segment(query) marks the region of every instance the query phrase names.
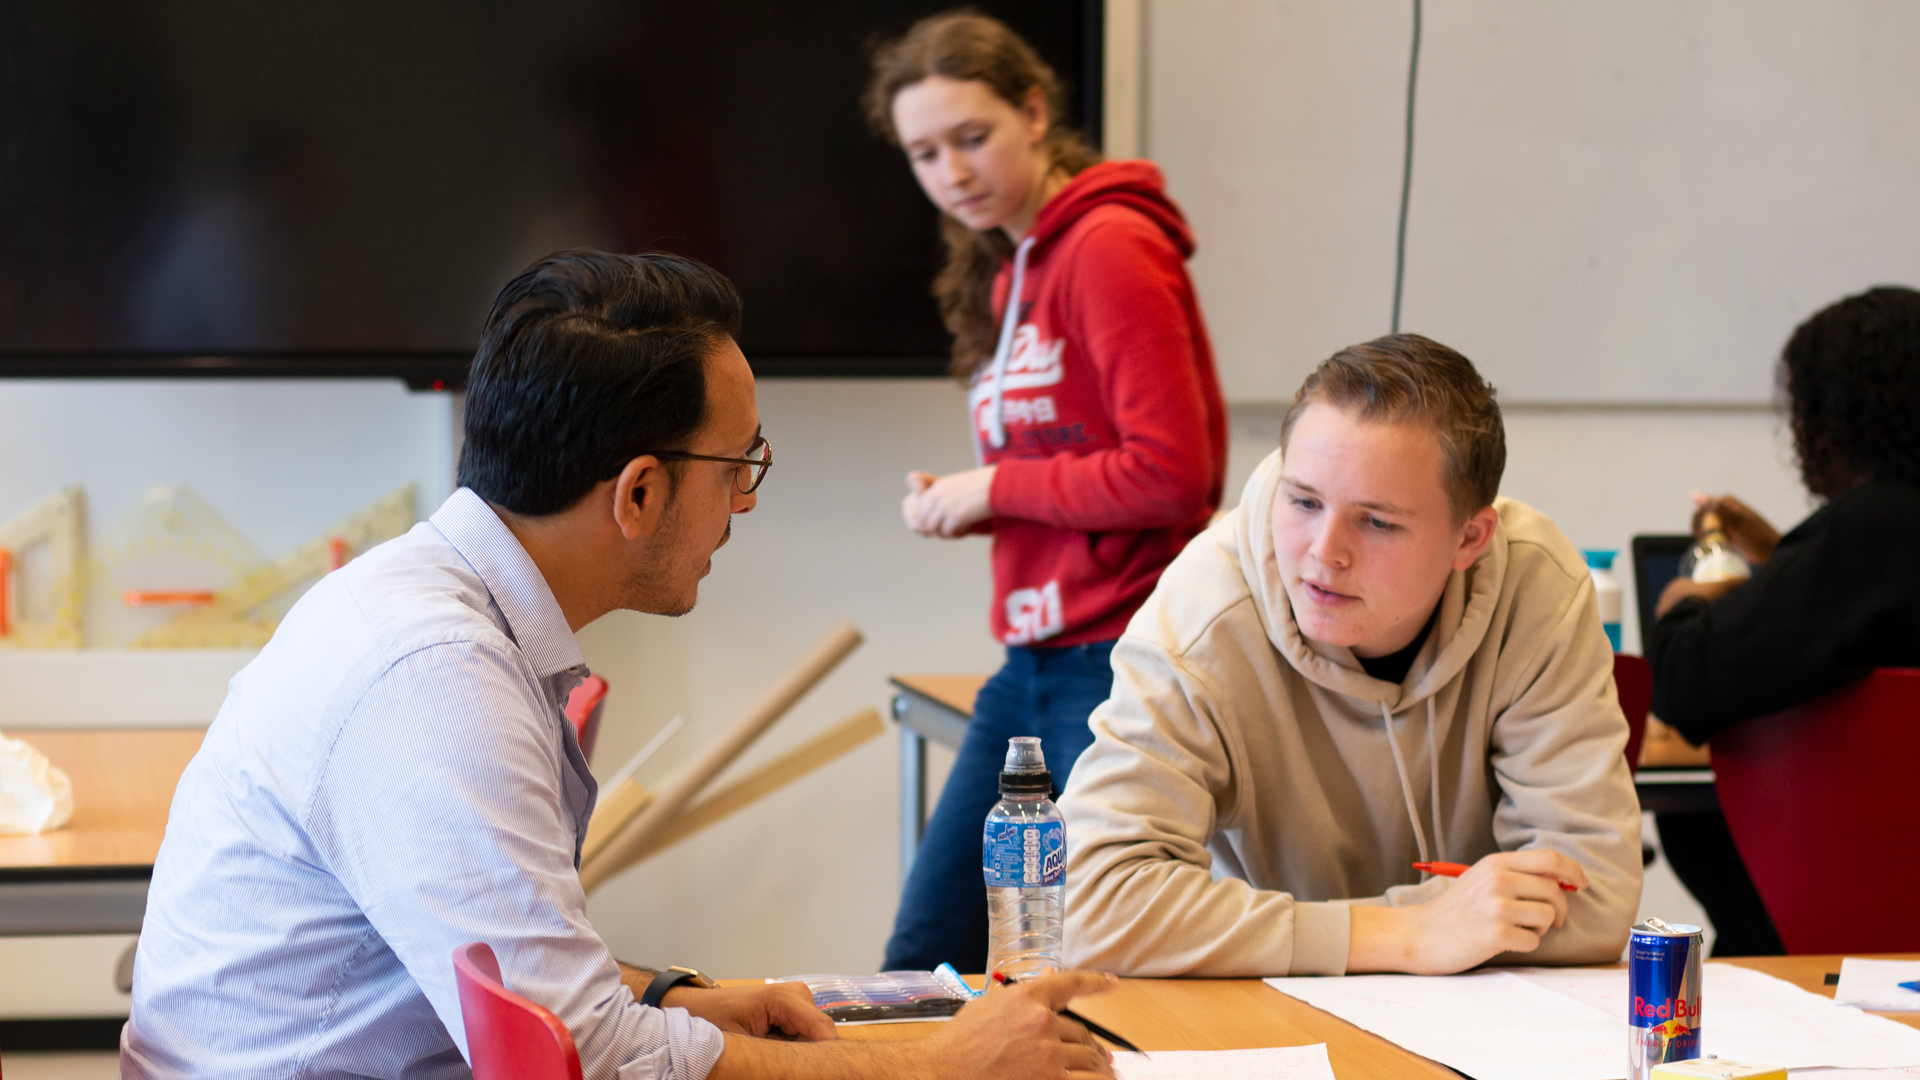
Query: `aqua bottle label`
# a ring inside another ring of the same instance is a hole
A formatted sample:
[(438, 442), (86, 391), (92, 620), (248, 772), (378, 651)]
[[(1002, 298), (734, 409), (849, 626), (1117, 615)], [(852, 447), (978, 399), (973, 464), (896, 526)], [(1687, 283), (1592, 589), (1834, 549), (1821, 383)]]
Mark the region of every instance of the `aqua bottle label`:
[(983, 869), (986, 886), (990, 888), (1056, 886), (1063, 883), (1065, 863), (1064, 825), (1056, 821), (1027, 824), (989, 821), (985, 828), (983, 850)]

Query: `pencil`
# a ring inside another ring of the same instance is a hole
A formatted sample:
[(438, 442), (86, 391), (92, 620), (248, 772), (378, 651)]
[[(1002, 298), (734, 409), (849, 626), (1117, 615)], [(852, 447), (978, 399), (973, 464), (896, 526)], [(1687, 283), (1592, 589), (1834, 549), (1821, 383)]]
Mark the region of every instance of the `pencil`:
[(1086, 1027), (1091, 1034), (1103, 1039), (1124, 1050), (1137, 1053), (1146, 1054), (1129, 1041), (1106, 1028), (1069, 1009), (1064, 1009), (1058, 1014), (1075, 1021)]
[[(1129, 1041), (1106, 1028), (1069, 1009), (1061, 1009), (1058, 1014), (1075, 1021), (1086, 1027), (1091, 1034), (1103, 1039), (1124, 1050), (1146, 1056), (1146, 1052), (1141, 1050)], [(991, 977), (991, 981), (1002, 984), (1011, 984), (1021, 981), (996, 972)]]

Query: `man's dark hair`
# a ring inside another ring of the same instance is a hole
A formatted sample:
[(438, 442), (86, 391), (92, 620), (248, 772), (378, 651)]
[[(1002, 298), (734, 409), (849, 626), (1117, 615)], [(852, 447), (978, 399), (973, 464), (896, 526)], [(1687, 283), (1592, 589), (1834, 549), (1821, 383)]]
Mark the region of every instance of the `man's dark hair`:
[(1357, 414), (1361, 420), (1380, 422), (1419, 422), (1433, 426), (1443, 451), (1442, 473), (1456, 521), (1462, 521), (1491, 503), (1496, 496), (1506, 460), (1503, 419), (1492, 388), (1461, 353), (1417, 334), (1395, 334), (1343, 349), (1319, 365), (1299, 388), (1281, 424), (1281, 445), (1284, 450), (1294, 424), (1307, 406), (1320, 401)]
[(1920, 292), (1905, 287), (1881, 286), (1831, 304), (1798, 327), (1783, 350), (1779, 371), (1803, 479), (1812, 494), (1830, 499), (1866, 479), (1899, 479), (1920, 483)]
[(705, 421), (706, 405), (705, 357), (740, 330), (741, 299), (721, 273), (697, 261), (667, 254), (627, 255), (575, 249), (544, 257), (511, 280), (493, 302), (471, 370), (457, 483), (516, 515), (554, 514), (575, 505), (599, 482), (616, 477), (627, 462), (646, 453), (683, 449)]

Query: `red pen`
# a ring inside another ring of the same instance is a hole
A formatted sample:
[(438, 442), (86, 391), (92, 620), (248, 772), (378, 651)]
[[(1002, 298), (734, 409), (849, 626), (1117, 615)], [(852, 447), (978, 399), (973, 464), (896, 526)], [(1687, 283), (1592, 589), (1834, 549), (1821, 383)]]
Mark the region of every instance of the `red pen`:
[[(1414, 869), (1446, 877), (1458, 877), (1470, 869), (1466, 865), (1448, 862), (1416, 862), (1412, 864)], [(1557, 883), (1563, 891), (1577, 891), (1577, 887), (1562, 881)]]

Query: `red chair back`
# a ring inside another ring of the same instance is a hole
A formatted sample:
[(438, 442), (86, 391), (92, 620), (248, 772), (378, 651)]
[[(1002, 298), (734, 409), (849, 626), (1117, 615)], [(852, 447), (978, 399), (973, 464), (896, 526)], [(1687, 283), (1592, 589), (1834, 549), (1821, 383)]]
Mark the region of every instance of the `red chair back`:
[(1625, 753), (1630, 771), (1637, 771), (1652, 694), (1652, 676), (1649, 662), (1640, 656), (1615, 652), (1614, 657), (1614, 676), (1620, 705), (1629, 725), (1629, 738)]
[(583, 1080), (576, 1046), (567, 1029), (552, 1012), (508, 990), (502, 982), (496, 956), (485, 943), (473, 943), (456, 948), (453, 958), (471, 1069), (475, 1080)]
[(590, 675), (571, 692), (565, 711), (568, 719), (574, 726), (583, 755), (590, 763), (604, 702), (610, 687), (606, 680), (596, 675)]
[(1832, 954), (1920, 950), (1920, 920), (1913, 916), (1914, 895), (1920, 894), (1920, 831), (1911, 827), (1914, 763), (1920, 760), (1920, 669), (1880, 669), (1852, 685), (1795, 708), (1729, 727), (1710, 740), (1718, 797), (1737, 848), (1789, 954)]

